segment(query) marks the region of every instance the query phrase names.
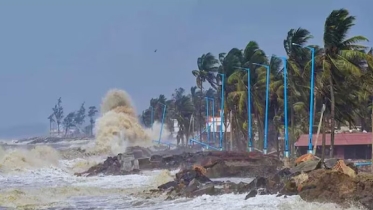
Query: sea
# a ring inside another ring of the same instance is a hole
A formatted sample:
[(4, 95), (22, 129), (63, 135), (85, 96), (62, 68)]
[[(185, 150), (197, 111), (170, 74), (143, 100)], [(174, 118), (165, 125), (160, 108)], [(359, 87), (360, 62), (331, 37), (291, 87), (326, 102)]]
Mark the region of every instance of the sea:
[[(74, 209), (101, 209), (152, 210), (164, 209), (171, 210), (209, 210), (237, 210), (244, 209), (267, 210), (300, 210), (308, 210), (323, 209), (327, 210), (342, 209), (338, 204), (312, 203), (303, 201), (299, 196), (277, 197), (273, 195), (261, 195), (245, 200), (246, 194), (230, 194), (215, 196), (204, 195), (196, 198), (182, 198), (174, 200), (166, 200), (167, 195), (155, 197), (149, 196), (147, 192), (168, 181), (172, 180), (177, 170), (173, 171), (162, 170), (144, 171), (136, 175), (110, 176), (82, 177), (75, 176), (74, 173), (83, 171), (96, 164), (105, 160), (106, 156), (98, 155), (85, 156), (77, 152), (77, 148), (81, 148), (92, 143), (92, 140), (67, 140), (56, 143), (32, 144), (25, 142), (19, 142), (3, 141), (0, 148), (0, 209), (49, 209), (53, 210)], [(253, 177), (237, 178), (226, 177), (218, 180), (229, 180), (235, 182), (250, 182)], [(348, 209), (362, 209), (354, 206)]]

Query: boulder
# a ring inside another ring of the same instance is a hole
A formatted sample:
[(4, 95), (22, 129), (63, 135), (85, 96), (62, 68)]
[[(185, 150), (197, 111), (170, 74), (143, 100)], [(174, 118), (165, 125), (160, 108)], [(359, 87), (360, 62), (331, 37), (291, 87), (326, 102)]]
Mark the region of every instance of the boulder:
[(205, 194), (210, 195), (214, 195), (215, 193), (215, 188), (214, 184), (210, 183), (211, 184), (207, 184), (194, 191), (191, 193), (192, 197), (200, 196)]
[(329, 158), (331, 159), (327, 159), (324, 161), (324, 165), (326, 169), (332, 169), (337, 163), (339, 159), (335, 158)]
[(139, 171), (138, 166), (138, 162), (134, 160), (133, 156), (119, 154), (118, 156), (112, 157), (107, 158), (104, 162), (92, 167), (85, 172), (81, 173), (77, 173), (74, 175), (81, 176), (94, 176), (102, 174), (103, 175), (124, 175), (138, 173)]
[(246, 200), (250, 198), (255, 197), (258, 193), (256, 189), (251, 190), (246, 196), (245, 199)]
[(308, 172), (312, 171), (321, 167), (321, 161), (319, 160), (307, 160), (309, 161), (305, 161), (301, 162), (294, 167), (290, 169), (291, 174), (303, 172)]

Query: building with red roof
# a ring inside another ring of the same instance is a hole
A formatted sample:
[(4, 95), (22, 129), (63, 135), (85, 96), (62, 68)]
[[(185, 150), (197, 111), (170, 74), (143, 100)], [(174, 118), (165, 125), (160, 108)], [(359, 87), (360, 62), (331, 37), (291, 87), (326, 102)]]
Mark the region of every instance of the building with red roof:
[[(372, 145), (372, 133), (359, 132), (357, 133), (336, 133), (334, 142), (335, 148), (334, 153), (336, 158), (349, 159), (371, 159)], [(309, 134), (304, 134), (299, 137), (295, 145), (302, 154), (306, 153), (308, 148)], [(317, 154), (321, 154), (322, 138), (322, 134), (320, 134), (318, 139), (317, 146)], [(329, 132), (326, 136), (326, 140), (325, 142), (326, 148), (326, 153), (329, 154), (330, 138), (331, 136)], [(312, 141), (313, 146), (316, 140), (316, 135), (318, 134), (313, 134)]]

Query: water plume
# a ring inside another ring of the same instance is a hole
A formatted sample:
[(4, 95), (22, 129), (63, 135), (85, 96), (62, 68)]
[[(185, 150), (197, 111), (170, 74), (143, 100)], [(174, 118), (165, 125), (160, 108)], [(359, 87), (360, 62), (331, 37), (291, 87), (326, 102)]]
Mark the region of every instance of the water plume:
[(101, 117), (96, 120), (96, 139), (94, 147), (90, 151), (91, 153), (100, 154), (117, 155), (117, 154), (125, 151), (128, 146), (137, 146), (148, 147), (152, 145), (152, 141), (154, 138), (151, 132), (146, 131), (140, 124), (136, 115), (136, 111), (129, 95), (125, 90), (113, 89), (108, 91), (108, 92), (102, 101), (101, 108)]

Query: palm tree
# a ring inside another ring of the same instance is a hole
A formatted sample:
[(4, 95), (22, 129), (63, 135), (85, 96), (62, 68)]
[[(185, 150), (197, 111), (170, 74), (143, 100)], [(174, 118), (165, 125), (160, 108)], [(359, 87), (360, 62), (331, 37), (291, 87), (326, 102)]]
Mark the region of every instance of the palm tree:
[(51, 136), (52, 127), (52, 123), (55, 122), (54, 115), (54, 113), (52, 113), (47, 119), (49, 120), (50, 124), (50, 134)]
[[(343, 86), (345, 86), (344, 81), (346, 81), (346, 77), (355, 78), (359, 78), (361, 75), (361, 68), (353, 62), (354, 59), (358, 59), (362, 60), (367, 59), (367, 55), (359, 50), (362, 50), (366, 48), (356, 43), (368, 40), (363, 36), (355, 36), (346, 39), (348, 33), (354, 24), (355, 20), (355, 16), (350, 16), (349, 12), (345, 9), (333, 10), (330, 15), (326, 19), (324, 29), (324, 54), (317, 57), (318, 62), (323, 68), (322, 77), (329, 88), (330, 112), (331, 134), (331, 141), (330, 156), (333, 157), (335, 121), (336, 103), (336, 92), (340, 92)], [(350, 87), (345, 89), (344, 96), (354, 91)]]
[(181, 138), (182, 142), (182, 146), (186, 145), (185, 139), (188, 141), (190, 135), (191, 135), (189, 127), (190, 125), (190, 120), (192, 116), (194, 111), (194, 107), (191, 98), (185, 95), (185, 90), (182, 88), (180, 88), (175, 90), (175, 92), (172, 97), (173, 97), (173, 117), (177, 120), (179, 128), (178, 136)]
[(193, 70), (192, 73), (196, 78), (196, 82), (197, 86), (200, 90), (201, 94), (199, 112), (200, 116), (200, 120), (199, 125), (200, 123), (200, 138), (202, 141), (202, 126), (203, 122), (201, 105), (203, 100), (203, 83), (207, 81), (212, 87), (216, 88), (215, 77), (215, 75), (218, 69), (217, 67), (218, 61), (213, 54), (209, 53), (203, 55), (197, 59), (197, 65), (198, 69), (197, 70)]
[(93, 128), (95, 121), (94, 122), (94, 117), (98, 111), (96, 107), (94, 106), (90, 106), (88, 110), (88, 116), (90, 119), (90, 134), (92, 137), (93, 133)]
[[(307, 99), (309, 90), (304, 84), (309, 83), (309, 76), (304, 73), (304, 67), (311, 57), (309, 50), (304, 48), (309, 40), (313, 37), (307, 29), (299, 28), (289, 30), (286, 38), (283, 43), (285, 51), (287, 55), (288, 86), (288, 101), (290, 104), (290, 139), (291, 151), (294, 155), (294, 143), (297, 138), (295, 130), (296, 126), (305, 128), (307, 122), (306, 117), (308, 117), (307, 112), (308, 107), (305, 102)], [(303, 118), (297, 118), (302, 121), (295, 122), (295, 113)], [(300, 46), (294, 46), (293, 43), (294, 43)]]

